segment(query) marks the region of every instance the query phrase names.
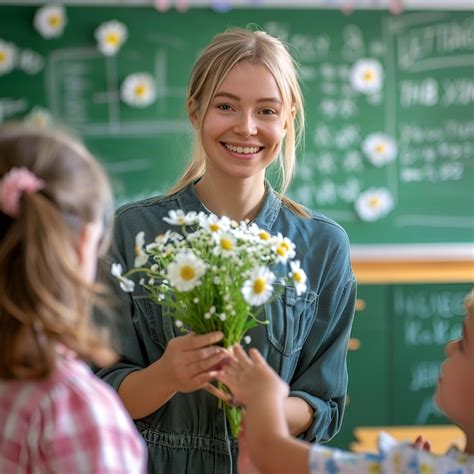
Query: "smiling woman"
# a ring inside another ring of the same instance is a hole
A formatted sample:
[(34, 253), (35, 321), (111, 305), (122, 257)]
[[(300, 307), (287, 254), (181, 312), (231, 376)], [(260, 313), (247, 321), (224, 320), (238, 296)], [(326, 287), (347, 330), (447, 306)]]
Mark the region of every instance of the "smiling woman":
[[(293, 273), (308, 276), (305, 280), (286, 285), (279, 282), (278, 297), (263, 308), (268, 324), (250, 330), (252, 345), (260, 350), (268, 362), (291, 387), (284, 405), (286, 420), (292, 433), (309, 441), (330, 439), (340, 429), (347, 386), (346, 355), (355, 302), (355, 282), (350, 263), (348, 238), (343, 229), (333, 221), (292, 201), (284, 195), (293, 175), (296, 159), (296, 147), (303, 132), (304, 116), (296, 68), (290, 54), (280, 41), (261, 31), (232, 29), (216, 36), (197, 60), (190, 77), (187, 102), (189, 117), (196, 132), (195, 149), (189, 166), (168, 195), (127, 205), (118, 210), (115, 223), (115, 250), (104, 262), (105, 275), (109, 275), (111, 262), (118, 262), (125, 268), (131, 268), (136, 257), (131, 250), (139, 232), (144, 230), (145, 242), (170, 231), (172, 227), (161, 219), (177, 209), (184, 214), (203, 212), (237, 221), (255, 221), (264, 236), (276, 235), (296, 252)], [(228, 357), (218, 346), (222, 340), (222, 333), (182, 336), (161, 307), (144, 302), (142, 294), (129, 295), (119, 292), (124, 312), (121, 333), (121, 362), (97, 374), (115, 387), (148, 444), (150, 472), (183, 473), (230, 473), (236, 470), (238, 444), (227, 425), (224, 411), (218, 408), (218, 400), (205, 390), (216, 375), (215, 368)], [(266, 171), (272, 163), (279, 165), (281, 181), (277, 192), (265, 178)]]

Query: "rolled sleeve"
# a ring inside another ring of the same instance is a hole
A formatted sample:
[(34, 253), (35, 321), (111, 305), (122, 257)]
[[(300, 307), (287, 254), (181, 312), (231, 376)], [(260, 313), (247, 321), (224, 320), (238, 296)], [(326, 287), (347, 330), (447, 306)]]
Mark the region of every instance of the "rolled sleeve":
[[(300, 355), (298, 367), (290, 384), (290, 396), (302, 398), (314, 409), (314, 417), (311, 428), (300, 437), (310, 442), (322, 442), (330, 440), (340, 429), (343, 416), (348, 382), (347, 365), (346, 361), (349, 340), (355, 307), (356, 283), (351, 273), (349, 280), (337, 281), (326, 287), (320, 295), (318, 311), (315, 321)], [(321, 339), (321, 332), (325, 333), (322, 344), (318, 347), (310, 342)]]

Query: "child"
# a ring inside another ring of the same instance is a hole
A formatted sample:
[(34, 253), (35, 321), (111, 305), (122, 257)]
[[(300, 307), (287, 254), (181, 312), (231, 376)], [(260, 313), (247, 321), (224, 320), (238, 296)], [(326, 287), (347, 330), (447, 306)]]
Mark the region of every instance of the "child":
[[(162, 219), (172, 210), (212, 213), (239, 221), (248, 219), (275, 236), (280, 233), (296, 244), (296, 257), (307, 276), (305, 295), (297, 295), (293, 285), (282, 289), (281, 296), (264, 308), (268, 324), (252, 329), (252, 342), (284, 380), (291, 381), (290, 394), (285, 400), (285, 414), (292, 434), (302, 436), (308, 441), (330, 439), (340, 428), (347, 387), (346, 355), (354, 310), (356, 283), (351, 269), (348, 237), (344, 230), (333, 221), (290, 200), (284, 193), (290, 183), (296, 163), (296, 147), (303, 125), (303, 105), (296, 69), (290, 53), (279, 40), (263, 32), (234, 28), (215, 36), (197, 59), (190, 77), (187, 102), (189, 117), (196, 133), (196, 146), (189, 166), (169, 194), (126, 205), (117, 211), (114, 229), (114, 252), (106, 261), (105, 273), (110, 274), (110, 264), (117, 261), (126, 269), (132, 268), (135, 260), (133, 249), (136, 235), (143, 230), (147, 242), (173, 228)], [(116, 389), (147, 442), (149, 453), (149, 472), (162, 473), (221, 474), (235, 472), (238, 449), (237, 440), (230, 436), (224, 412), (218, 408), (218, 400), (209, 393), (215, 366), (227, 356), (218, 346), (222, 333), (183, 336), (175, 328), (166, 312), (143, 297), (140, 287), (134, 294), (120, 294), (123, 301), (120, 333), (121, 361), (97, 373)], [(266, 179), (267, 168), (278, 165), (283, 180), (275, 191)]]
[(95, 160), (80, 143), (63, 134), (42, 132), (11, 125), (0, 127), (0, 436), (0, 473), (54, 472), (59, 473), (140, 473), (145, 469), (145, 449), (139, 436), (115, 393), (104, 383), (95, 377), (81, 359), (89, 359), (99, 364), (111, 363), (115, 358), (113, 352), (104, 344), (89, 320), (92, 300), (97, 290), (94, 285), (97, 253), (103, 251), (107, 240), (112, 200), (109, 185), (104, 173)]
[(463, 334), (459, 340), (449, 342), (446, 347), (447, 360), (442, 366), (435, 397), (438, 405), (452, 421), (464, 431), (467, 440), (464, 454), (452, 447), (445, 456), (436, 456), (427, 452), (425, 442), (419, 437), (413, 446), (408, 443), (393, 444), (379, 454), (357, 454), (306, 443), (291, 437), (283, 413), (283, 403), (288, 393), (288, 387), (269, 366), (257, 350), (251, 348), (249, 357), (241, 347), (235, 347), (234, 358), (216, 377), (229, 386), (237, 400), (246, 406), (245, 424), (245, 448), (241, 445), (241, 454), (247, 460), (248, 454), (260, 473), (282, 474), (297, 473), (399, 473), (443, 473), (470, 474), (474, 472), (474, 290), (464, 299), (468, 314), (463, 326)]

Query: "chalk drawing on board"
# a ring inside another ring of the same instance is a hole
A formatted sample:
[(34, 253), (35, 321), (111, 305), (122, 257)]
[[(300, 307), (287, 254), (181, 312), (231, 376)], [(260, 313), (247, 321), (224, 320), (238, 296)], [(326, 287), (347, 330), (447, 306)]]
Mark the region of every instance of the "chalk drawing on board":
[[(187, 132), (191, 128), (187, 120), (173, 119), (138, 120), (128, 121), (120, 116), (119, 85), (117, 57), (106, 58), (95, 49), (84, 48), (68, 49), (54, 50), (48, 57), (48, 63), (46, 73), (46, 83), (49, 108), (55, 116), (62, 117), (85, 136), (105, 136), (109, 135), (136, 136), (152, 136), (156, 134), (171, 132)], [(173, 96), (180, 96), (184, 98), (185, 90), (176, 88), (170, 89), (166, 88), (166, 52), (157, 49), (154, 62), (155, 73), (159, 71), (160, 88), (159, 93), (161, 100)]]

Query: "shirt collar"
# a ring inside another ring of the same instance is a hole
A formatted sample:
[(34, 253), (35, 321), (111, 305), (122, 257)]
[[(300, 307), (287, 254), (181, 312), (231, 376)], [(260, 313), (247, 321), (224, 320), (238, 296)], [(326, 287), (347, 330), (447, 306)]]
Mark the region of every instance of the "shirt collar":
[[(265, 195), (263, 204), (255, 219), (255, 223), (261, 228), (270, 232), (281, 208), (282, 202), (267, 180), (265, 182)], [(191, 211), (209, 213), (209, 211), (202, 203), (196, 193), (194, 185), (199, 181), (195, 180), (178, 193), (176, 197), (180, 208), (186, 213)]]

